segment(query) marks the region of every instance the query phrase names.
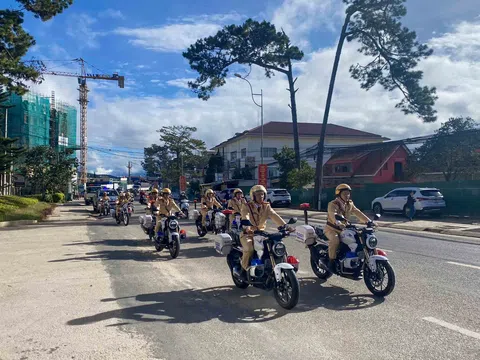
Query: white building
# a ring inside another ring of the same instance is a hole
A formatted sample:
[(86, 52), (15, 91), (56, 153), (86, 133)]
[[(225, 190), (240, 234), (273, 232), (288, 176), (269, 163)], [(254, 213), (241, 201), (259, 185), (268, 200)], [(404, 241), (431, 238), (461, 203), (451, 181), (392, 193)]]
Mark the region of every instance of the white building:
[[(231, 179), (235, 168), (243, 169), (247, 166), (253, 170), (254, 180), (258, 179), (257, 167), (261, 162), (261, 126), (237, 134), (212, 148), (224, 158), (226, 179)], [(275, 163), (273, 156), (285, 146), (293, 148), (294, 144), (293, 137), (293, 124), (289, 122), (269, 122), (263, 125), (263, 162), (267, 164)], [(350, 146), (369, 143), (382, 142), (388, 139), (379, 135), (341, 126), (333, 124), (327, 124), (325, 144), (326, 148)], [(322, 125), (315, 123), (298, 123), (299, 140), (301, 153), (305, 153), (307, 149), (317, 145), (320, 135)], [(269, 168), (269, 179), (273, 178), (278, 176), (278, 168), (276, 164), (271, 164)], [(308, 160), (313, 167), (316, 159), (312, 156)], [(326, 162), (329, 158), (331, 153), (327, 152), (323, 161)]]

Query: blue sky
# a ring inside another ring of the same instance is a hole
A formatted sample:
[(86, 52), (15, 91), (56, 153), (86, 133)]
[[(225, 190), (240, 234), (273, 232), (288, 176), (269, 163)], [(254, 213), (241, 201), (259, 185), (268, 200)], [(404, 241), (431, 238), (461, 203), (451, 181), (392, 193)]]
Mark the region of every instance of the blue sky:
[[(58, 61), (45, 62), (50, 69), (77, 71), (78, 67), (70, 59), (82, 57), (91, 65), (89, 72), (111, 73), (117, 71), (126, 78), (126, 89), (118, 89), (114, 83), (106, 81), (89, 81), (89, 144), (98, 149), (115, 149), (110, 153), (92, 149), (89, 154), (89, 170), (124, 174), (129, 155), (134, 163), (134, 172), (140, 171), (142, 147), (158, 141), (157, 129), (164, 125), (185, 124), (198, 126), (197, 136), (205, 140), (209, 148), (240, 131), (258, 124), (258, 110), (251, 102), (248, 88), (238, 79), (232, 78), (207, 102), (198, 100), (186, 86), (186, 82), (196, 76), (181, 55), (182, 50), (198, 38), (213, 34), (223, 25), (242, 22), (247, 18), (272, 21), (277, 27), (283, 27), (292, 40), (304, 50), (305, 58), (294, 66), (299, 76), (298, 104), (300, 121), (315, 122), (321, 119), (336, 42), (342, 21), (343, 9), (340, 0), (253, 0), (231, 1), (208, 0), (200, 2), (183, 0), (93, 1), (77, 0), (64, 13), (45, 23), (27, 16), (25, 26), (38, 42), (27, 56)], [(405, 116), (394, 107), (399, 95), (395, 93), (386, 93), (379, 87), (365, 93), (349, 76), (348, 68), (351, 64), (365, 60), (356, 52), (357, 44), (348, 44), (343, 53), (330, 122), (378, 133), (393, 138), (430, 133), (450, 116), (467, 115), (479, 118), (480, 110), (477, 104), (480, 88), (480, 40), (479, 9), (477, 0), (407, 0), (408, 13), (404, 23), (419, 34), (419, 39), (435, 48), (434, 56), (421, 64), (426, 84), (438, 87), (440, 99), (437, 105), (440, 120), (435, 124), (425, 125), (413, 116)], [(280, 75), (267, 80), (258, 68), (249, 76), (256, 90), (262, 88), (265, 94), (265, 121), (290, 121), (285, 79)], [(77, 98), (76, 79), (48, 76), (42, 85), (31, 87), (36, 91), (47, 93), (55, 89), (58, 98), (74, 104)], [(6, 0), (7, 5), (15, 6), (14, 0)]]

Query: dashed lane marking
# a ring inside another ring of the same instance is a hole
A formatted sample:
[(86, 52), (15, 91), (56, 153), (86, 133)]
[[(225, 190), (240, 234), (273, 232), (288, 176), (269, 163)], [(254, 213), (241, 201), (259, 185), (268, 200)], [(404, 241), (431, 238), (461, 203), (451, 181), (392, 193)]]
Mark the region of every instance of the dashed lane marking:
[(431, 317), (426, 317), (422, 319), (429, 322), (430, 322), (457, 332), (470, 337), (480, 340), (480, 333), (475, 332), (467, 329), (462, 328), (456, 325)]
[(480, 270), (480, 266), (478, 266), (467, 264), (460, 263), (456, 262), (451, 262), (449, 261), (446, 263), (459, 266), (461, 266), (475, 269)]

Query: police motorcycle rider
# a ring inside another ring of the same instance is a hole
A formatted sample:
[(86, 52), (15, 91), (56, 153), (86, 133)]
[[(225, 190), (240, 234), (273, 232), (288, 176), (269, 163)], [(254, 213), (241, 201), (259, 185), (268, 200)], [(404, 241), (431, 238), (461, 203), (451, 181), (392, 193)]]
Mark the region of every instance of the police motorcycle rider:
[[(267, 226), (267, 220), (270, 219), (278, 226), (282, 226), (287, 223), (274, 211), (269, 203), (265, 201), (267, 194), (265, 187), (261, 185), (254, 185), (250, 191), (250, 198), (251, 200), (243, 204), (241, 208), (241, 220), (249, 220), (252, 225), (244, 228), (240, 239), (243, 251), (243, 255), (241, 261), (241, 266), (243, 270), (240, 274), (240, 269), (233, 269), (240, 276), (245, 277), (245, 271), (248, 271), (250, 264), (250, 260), (254, 252), (253, 236), (255, 231), (264, 231)], [(291, 232), (295, 230), (289, 226), (286, 231)]]
[[(213, 209), (215, 207), (214, 206), (218, 208), (222, 208), (222, 206), (217, 200), (215, 197), (215, 193), (212, 189), (208, 189), (207, 191), (206, 189), (205, 196), (201, 199), (202, 209), (201, 207), (202, 221), (202, 225), (204, 229), (206, 225), (206, 218), (208, 211)], [(211, 222), (214, 219), (210, 219)]]
[(156, 225), (154, 230), (156, 235), (160, 231), (163, 217), (168, 217), (173, 212), (180, 212), (179, 217), (184, 217), (184, 216), (180, 209), (175, 202), (171, 197), (172, 191), (168, 188), (164, 188), (161, 192), (159, 198), (158, 196), (154, 204), (154, 206), (157, 208), (158, 214), (156, 217)]
[(102, 197), (100, 201), (101, 201), (100, 213), (100, 217), (103, 213), (105, 208), (110, 201), (110, 199), (106, 191), (104, 193), (103, 191)]
[(180, 201), (184, 200), (188, 200), (188, 197), (187, 197), (185, 192), (183, 190), (180, 195), (180, 199), (179, 199)]
[(125, 203), (129, 203), (128, 202), (126, 199), (125, 193), (122, 191), (120, 193), (116, 202), (116, 218), (118, 218), (119, 214), (120, 211)]
[[(367, 216), (356, 207), (351, 199), (352, 188), (347, 184), (339, 184), (335, 190), (335, 199), (328, 203), (327, 223), (324, 230), (324, 234), (328, 239), (328, 249), (329, 257), (328, 268), (331, 273), (336, 273), (336, 269), (335, 262), (338, 248), (340, 244), (340, 234), (345, 228), (346, 224), (336, 219), (335, 215), (341, 215), (348, 220), (352, 215), (365, 224), (371, 221)], [(373, 223), (375, 227), (377, 225)]]
[(227, 208), (233, 211), (233, 214), (230, 219), (230, 225), (233, 225), (232, 224), (235, 219), (235, 214), (241, 214), (242, 208), (243, 205), (246, 204), (246, 200), (243, 196), (243, 191), (238, 188), (233, 191), (233, 198), (229, 200)]

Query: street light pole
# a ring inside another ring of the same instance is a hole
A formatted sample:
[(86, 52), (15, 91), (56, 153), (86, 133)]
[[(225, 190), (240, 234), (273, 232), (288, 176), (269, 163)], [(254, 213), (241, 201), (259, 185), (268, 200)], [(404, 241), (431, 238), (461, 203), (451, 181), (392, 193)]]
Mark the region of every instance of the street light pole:
[[(263, 90), (262, 88), (260, 93), (254, 93), (253, 90), (251, 83), (248, 80), (237, 73), (233, 74), (239, 78), (246, 81), (249, 84), (251, 92), (252, 100), (256, 106), (257, 105), (261, 110), (261, 150), (260, 148), (261, 156), (261, 164), (264, 164), (263, 145), (264, 131), (263, 127), (264, 123), (263, 100)], [(259, 105), (255, 100), (254, 96), (260, 96), (261, 100)]]

